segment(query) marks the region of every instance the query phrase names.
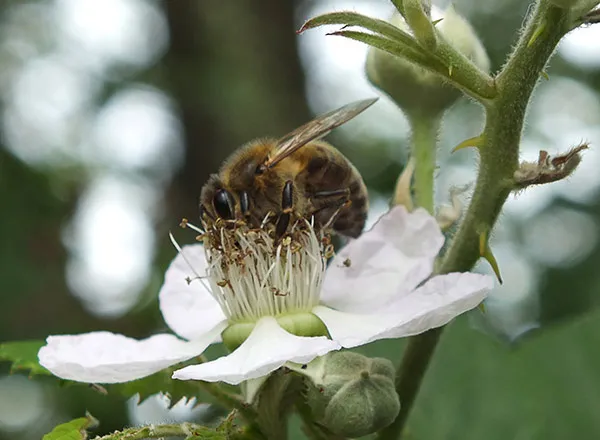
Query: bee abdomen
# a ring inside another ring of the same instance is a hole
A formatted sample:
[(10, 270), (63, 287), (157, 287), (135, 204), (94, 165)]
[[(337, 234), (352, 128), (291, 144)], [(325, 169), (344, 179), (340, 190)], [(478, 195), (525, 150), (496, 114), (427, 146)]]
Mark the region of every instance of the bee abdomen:
[(337, 218), (333, 225), (333, 229), (337, 232), (343, 235), (354, 238), (358, 237), (362, 232), (367, 219), (368, 209), (368, 195), (366, 187), (358, 171), (354, 170), (352, 182), (349, 186), (351, 204), (348, 208), (344, 209), (339, 213)]

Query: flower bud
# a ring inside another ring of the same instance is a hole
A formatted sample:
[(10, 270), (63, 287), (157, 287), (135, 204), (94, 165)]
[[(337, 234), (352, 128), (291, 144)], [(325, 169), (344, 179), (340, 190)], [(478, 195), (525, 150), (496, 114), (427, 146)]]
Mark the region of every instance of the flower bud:
[(359, 437), (373, 433), (389, 425), (398, 415), (400, 408), (400, 401), (394, 387), (394, 368), (389, 360), (382, 358), (369, 358), (353, 352), (345, 351), (341, 352), (333, 352), (317, 360), (319, 367), (311, 369), (313, 374), (308, 374), (312, 381), (308, 388), (307, 401), (312, 410), (316, 421), (334, 433), (346, 437)]
[[(459, 90), (445, 82), (439, 75), (429, 71), (407, 60), (370, 46), (368, 53), (366, 67), (367, 75), (371, 83), (389, 95), (409, 116), (418, 115), (436, 116), (455, 102), (462, 95)], [(441, 21), (436, 26), (440, 34), (452, 45), (481, 69), (485, 71), (489, 71), (490, 63), (485, 50), (471, 26), (464, 18), (457, 14), (453, 7), (449, 7), (444, 13)], [(406, 32), (411, 31), (400, 14), (396, 12), (390, 20), (391, 24)]]

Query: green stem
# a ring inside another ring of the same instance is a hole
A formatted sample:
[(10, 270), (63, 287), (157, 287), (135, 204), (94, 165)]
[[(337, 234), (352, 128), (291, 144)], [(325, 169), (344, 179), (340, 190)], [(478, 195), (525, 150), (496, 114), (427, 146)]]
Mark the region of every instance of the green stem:
[(197, 386), (210, 394), (224, 407), (228, 409), (236, 409), (243, 418), (249, 422), (255, 421), (256, 417), (256, 413), (253, 408), (242, 399), (239, 395), (228, 392), (222, 386), (217, 383), (213, 383), (200, 381), (195, 381)]
[(499, 93), (493, 80), (487, 73), (483, 71), (469, 59), (443, 38), (443, 36), (439, 35), (437, 46), (434, 53), (437, 58), (442, 61), (445, 67), (445, 71), (437, 71), (451, 83), (458, 86), (463, 92), (480, 102), (495, 98)]
[(440, 273), (445, 273), (470, 270), (480, 257), (479, 244), (479, 236), (492, 230), (503, 205), (513, 186), (513, 176), (519, 165), (519, 149), (526, 109), (533, 91), (547, 62), (561, 38), (568, 30), (568, 12), (553, 6), (546, 1), (541, 1), (530, 18), (516, 48), (496, 80), (499, 96), (487, 104), (486, 123), (483, 135), (483, 145), (479, 148), (481, 160), (476, 186), (471, 203), (452, 243), (442, 262)]
[[(176, 437), (181, 437), (186, 438), (195, 436), (199, 439), (205, 439), (224, 440), (228, 438), (229, 433), (221, 432), (204, 426), (191, 423), (153, 425), (142, 427), (136, 427), (127, 429), (100, 437), (95, 437), (94, 440), (118, 440), (122, 439), (133, 440), (138, 440), (155, 438)], [(230, 438), (241, 438), (234, 435)]]
[(437, 135), (440, 124), (440, 116), (433, 117), (424, 115), (416, 115), (409, 117), (412, 133), (412, 155), (415, 160), (414, 182), (416, 199), (417, 205), (424, 208), (432, 215), (434, 211), (434, 175), (436, 164), (436, 153)]
[(267, 440), (285, 440), (288, 438), (287, 427), (289, 413), (295, 403), (295, 399), (303, 388), (301, 379), (281, 370), (272, 373), (263, 385), (258, 396), (257, 407), (257, 421), (261, 431)]
[[(470, 270), (480, 257), (479, 236), (490, 232), (512, 187), (514, 173), (518, 166), (520, 140), (527, 106), (541, 73), (559, 41), (569, 29), (568, 12), (555, 7), (545, 0), (538, 2), (535, 10), (530, 17), (516, 47), (505, 66), (496, 79), (497, 97), (486, 102), (486, 123), (483, 135), (483, 144), (480, 148), (481, 161), (475, 190), (468, 210), (437, 272), (444, 273)], [(410, 339), (399, 372), (396, 384), (402, 405), (398, 418), (387, 428), (381, 432), (379, 438), (383, 440), (400, 438), (425, 373), (438, 342), (442, 329), (434, 329)]]

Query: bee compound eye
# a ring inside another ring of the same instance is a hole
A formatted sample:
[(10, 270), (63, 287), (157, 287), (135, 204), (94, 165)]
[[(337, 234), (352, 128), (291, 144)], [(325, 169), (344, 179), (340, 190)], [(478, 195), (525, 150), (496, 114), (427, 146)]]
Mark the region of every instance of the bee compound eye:
[(216, 213), (223, 219), (229, 220), (234, 218), (234, 200), (232, 196), (228, 191), (223, 189), (216, 190), (214, 197), (213, 202)]

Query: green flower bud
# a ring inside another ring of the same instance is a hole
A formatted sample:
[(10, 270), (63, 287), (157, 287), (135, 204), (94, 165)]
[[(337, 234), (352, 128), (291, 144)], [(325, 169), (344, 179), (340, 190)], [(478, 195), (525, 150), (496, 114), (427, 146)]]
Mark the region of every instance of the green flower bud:
[[(370, 47), (367, 58), (366, 67), (367, 76), (371, 83), (386, 93), (410, 116), (435, 116), (442, 112), (456, 101), (462, 95), (459, 90), (445, 82), (439, 75), (429, 71), (405, 59), (398, 57), (376, 48)], [(482, 70), (489, 71), (490, 63), (486, 51), (469, 23), (455, 11), (453, 7), (449, 7), (444, 13), (442, 19), (436, 26), (440, 34), (459, 51), (467, 57)], [(406, 32), (411, 31), (400, 14), (396, 12), (390, 20), (391, 24)]]
[(318, 365), (311, 365), (307, 372), (312, 381), (308, 388), (307, 401), (312, 410), (316, 421), (334, 433), (346, 437), (359, 437), (373, 433), (389, 425), (398, 415), (400, 408), (400, 401), (394, 387), (394, 367), (389, 360), (381, 358), (369, 358), (353, 352), (344, 351), (342, 352), (333, 352), (315, 361)]

